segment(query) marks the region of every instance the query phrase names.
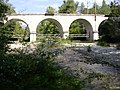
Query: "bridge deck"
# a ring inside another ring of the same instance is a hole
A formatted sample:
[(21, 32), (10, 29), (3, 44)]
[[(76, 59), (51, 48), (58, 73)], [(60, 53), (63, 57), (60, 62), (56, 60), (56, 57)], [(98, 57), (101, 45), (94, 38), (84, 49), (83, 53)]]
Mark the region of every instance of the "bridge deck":
[[(29, 14), (25, 13), (26, 14), (22, 13), (24, 14), (20, 13), (18, 14), (12, 13), (14, 14), (7, 14), (6, 12), (6, 15), (11, 16), (16, 16), (29, 15), (39, 15), (52, 16), (94, 16), (96, 15), (94, 14), (63, 14), (65, 13), (59, 14), (54, 13), (56, 14), (48, 14), (44, 13), (46, 14), (34, 13), (27, 13)], [(101, 14), (97, 14), (96, 16), (106, 16), (102, 14)]]

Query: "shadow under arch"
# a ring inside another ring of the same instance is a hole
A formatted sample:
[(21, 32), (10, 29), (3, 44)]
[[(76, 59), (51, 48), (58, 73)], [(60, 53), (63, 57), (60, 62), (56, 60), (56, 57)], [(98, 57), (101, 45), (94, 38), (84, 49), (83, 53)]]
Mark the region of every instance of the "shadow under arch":
[[(25, 24), (23, 26), (21, 26), (23, 28), (24, 27), (25, 30), (26, 32), (24, 33), (24, 36), (25, 38), (24, 38), (24, 41), (26, 41), (29, 42), (30, 41), (30, 29), (27, 23), (24, 20), (18, 19), (17, 18), (12, 18), (13, 19), (7, 20), (7, 22), (6, 23), (4, 23), (4, 26), (6, 26), (12, 23), (12, 22), (19, 22), (19, 24)], [(22, 23), (20, 23), (21, 21)], [(20, 21), (20, 22), (19, 22)]]
[(38, 29), (40, 24), (45, 21), (49, 21), (54, 23), (58, 28), (58, 30), (61, 38), (62, 36), (63, 38), (63, 28), (59, 21), (55, 20), (57, 19), (49, 18), (45, 18), (47, 19), (43, 19), (42, 22), (41, 20), (37, 26), (36, 33)]
[[(98, 30), (99, 38), (103, 35), (108, 33), (107, 29), (110, 28), (109, 25), (108, 19), (106, 19), (102, 21), (99, 25)], [(105, 26), (104, 27), (104, 25), (105, 25)]]
[[(77, 21), (81, 23), (84, 24), (86, 32), (87, 35), (88, 33), (89, 37), (87, 37), (87, 40), (91, 42), (93, 41), (93, 28), (91, 24), (88, 20), (79, 18), (77, 19), (76, 19), (72, 22), (71, 22), (70, 26), (73, 24), (71, 23), (75, 23), (74, 22)], [(69, 28), (70, 31), (70, 27), (69, 26)]]

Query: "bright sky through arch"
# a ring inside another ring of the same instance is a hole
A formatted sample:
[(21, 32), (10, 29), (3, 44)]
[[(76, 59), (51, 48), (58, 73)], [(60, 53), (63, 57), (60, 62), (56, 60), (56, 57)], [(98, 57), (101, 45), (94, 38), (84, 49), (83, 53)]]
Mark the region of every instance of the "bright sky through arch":
[[(63, 4), (63, 0), (9, 0), (9, 3), (11, 3), (17, 12), (18, 13), (45, 13), (46, 12), (46, 8), (50, 6), (51, 6), (57, 10), (59, 9), (57, 8)], [(84, 2), (85, 6), (86, 5), (88, 1), (88, 5), (90, 8), (93, 4), (94, 0), (75, 0), (73, 1), (78, 1), (80, 6), (81, 2)], [(100, 5), (101, 5), (101, 4), (103, 0), (96, 0), (97, 4)], [(114, 0), (106, 0), (107, 5), (108, 4), (112, 1)]]

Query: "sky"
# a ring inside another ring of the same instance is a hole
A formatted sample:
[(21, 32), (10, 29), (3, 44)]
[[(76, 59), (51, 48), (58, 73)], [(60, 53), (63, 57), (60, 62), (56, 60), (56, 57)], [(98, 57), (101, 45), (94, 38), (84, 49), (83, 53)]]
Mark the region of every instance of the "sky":
[[(15, 9), (17, 13), (45, 13), (47, 8), (47, 7), (51, 6), (57, 10), (58, 10), (58, 6), (59, 7), (63, 4), (63, 0), (9, 0), (9, 3), (11, 3)], [(87, 3), (88, 1), (88, 5), (90, 8), (93, 4), (94, 0), (74, 0), (75, 2), (78, 1), (80, 6), (81, 2), (85, 2), (84, 3), (87, 7)], [(101, 5), (103, 0), (96, 0), (97, 4), (100, 5)], [(106, 3), (109, 4), (109, 2), (113, 1), (111, 0), (106, 0)]]

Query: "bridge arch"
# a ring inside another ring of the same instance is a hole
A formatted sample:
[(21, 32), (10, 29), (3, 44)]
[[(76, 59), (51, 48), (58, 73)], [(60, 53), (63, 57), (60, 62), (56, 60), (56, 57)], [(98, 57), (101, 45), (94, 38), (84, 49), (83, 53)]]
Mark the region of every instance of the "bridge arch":
[[(21, 28), (23, 29), (23, 27), (25, 31), (21, 31), (21, 33), (15, 33), (18, 34), (25, 34), (22, 36), (18, 35), (14, 35), (14, 34), (13, 32), (13, 36), (17, 38), (17, 37), (21, 38), (19, 37), (24, 37), (25, 42), (26, 41), (30, 41), (30, 29), (28, 25), (24, 20), (16, 18), (12, 18), (12, 19), (7, 20), (4, 25), (6, 25), (6, 26), (12, 23), (12, 21), (16, 23), (18, 20), (18, 22), (20, 26), (20, 27), (17, 28)], [(20, 30), (21, 29), (19, 29), (19, 30)], [(18, 30), (18, 32), (19, 32), (19, 31)], [(25, 33), (22, 33), (23, 32)]]
[(60, 34), (60, 37), (63, 37), (63, 28), (60, 22), (57, 20), (53, 18), (47, 18), (40, 20), (38, 26), (37, 24), (36, 33), (38, 29), (42, 23), (43, 22), (48, 21), (53, 23), (53, 25), (54, 23), (57, 28), (59, 32), (59, 33), (56, 34)]
[(5, 24), (10, 21), (15, 20), (24, 22), (27, 26), (29, 24), (25, 21), (21, 19), (17, 18), (10, 18), (12, 19), (8, 19), (5, 23)]
[(104, 19), (106, 20), (101, 21), (100, 25), (99, 23), (98, 32), (100, 38), (103, 34), (107, 34), (108, 32), (107, 30), (106, 32), (106, 27), (103, 27), (103, 26), (105, 23), (107, 27), (108, 25), (107, 29), (109, 27), (108, 23), (108, 19)]
[[(91, 24), (88, 20), (82, 18), (78, 18), (74, 20), (73, 20), (70, 25), (71, 27), (71, 24), (75, 21), (77, 21), (83, 24), (84, 24), (85, 30), (86, 30), (86, 34), (90, 35), (89, 36), (87, 39), (87, 40), (92, 41), (93, 41), (93, 28)], [(70, 26), (69, 29), (70, 31)]]

